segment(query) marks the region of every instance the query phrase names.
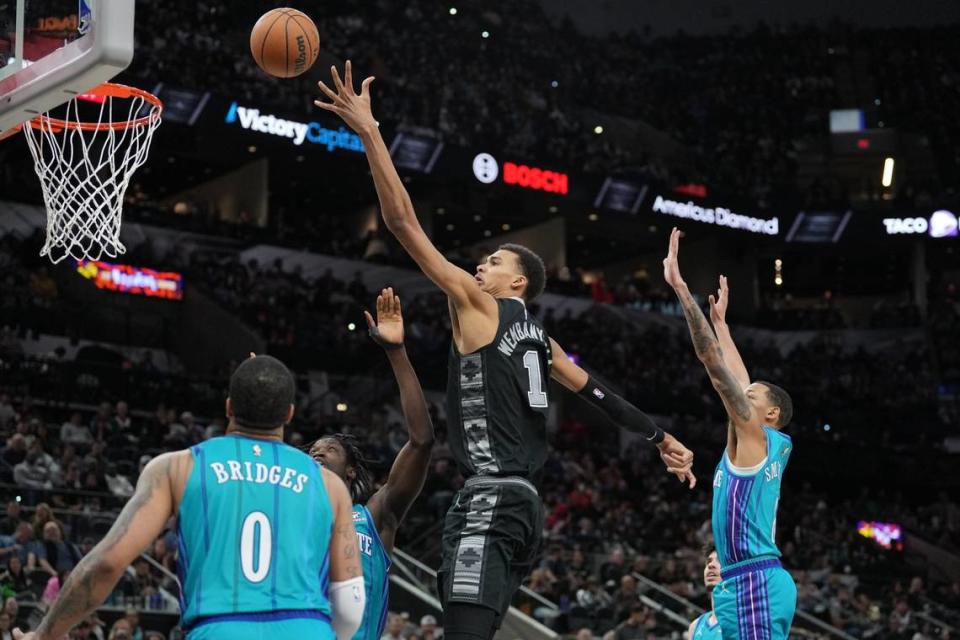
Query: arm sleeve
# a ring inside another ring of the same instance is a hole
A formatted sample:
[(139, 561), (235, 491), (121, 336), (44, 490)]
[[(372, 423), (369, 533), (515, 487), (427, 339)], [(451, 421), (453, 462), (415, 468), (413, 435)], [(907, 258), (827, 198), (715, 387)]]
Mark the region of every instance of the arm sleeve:
[(665, 434), (656, 424), (652, 418), (590, 376), (583, 389), (578, 392), (579, 396), (605, 413), (618, 426), (628, 431), (640, 434), (653, 444), (658, 444), (664, 440)]
[(328, 592), (332, 610), (332, 625), (338, 640), (350, 640), (359, 628), (362, 621), (365, 603), (364, 577), (358, 576), (349, 580), (331, 583)]

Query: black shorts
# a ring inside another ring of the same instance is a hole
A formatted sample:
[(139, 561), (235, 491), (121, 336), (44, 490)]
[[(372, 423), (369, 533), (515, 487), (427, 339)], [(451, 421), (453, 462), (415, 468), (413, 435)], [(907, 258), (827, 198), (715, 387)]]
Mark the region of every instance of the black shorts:
[(482, 605), (495, 610), (500, 620), (510, 605), (513, 595), (530, 571), (541, 550), (544, 510), (540, 498), (532, 484), (523, 478), (474, 476), (457, 495), (445, 518), (442, 545), (442, 562), (438, 577), (440, 597), (444, 608), (450, 602)]

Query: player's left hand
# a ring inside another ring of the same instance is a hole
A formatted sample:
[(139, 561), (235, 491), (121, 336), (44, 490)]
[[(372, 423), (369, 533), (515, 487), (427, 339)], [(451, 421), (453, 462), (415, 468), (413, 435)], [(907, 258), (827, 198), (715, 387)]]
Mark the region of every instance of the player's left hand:
[(328, 86), (321, 80), (318, 85), (320, 89), (333, 102), (313, 101), (316, 106), (339, 115), (355, 132), (359, 133), (380, 126), (372, 114), (371, 101), (369, 88), (374, 79), (372, 75), (362, 81), (359, 95), (354, 88), (352, 74), (352, 63), (348, 60), (345, 65), (344, 78), (342, 82), (336, 66), (331, 66), (332, 81), (335, 91)]
[(399, 296), (395, 295), (392, 288), (384, 288), (378, 297), (376, 310), (377, 314), (376, 323), (369, 312), (364, 311), (371, 337), (380, 345), (387, 349), (403, 347), (404, 338), (404, 327)]
[(661, 458), (670, 474), (676, 475), (681, 482), (689, 482), (691, 490), (696, 486), (696, 477), (692, 471), (693, 453), (678, 440), (670, 434), (666, 434), (664, 439), (658, 446)]
[(710, 313), (711, 321), (714, 325), (720, 324), (725, 322), (725, 316), (729, 300), (729, 294), (727, 282), (727, 278), (722, 275), (719, 278), (719, 288), (716, 296), (712, 295), (709, 296)]
[(677, 255), (680, 250), (680, 230), (674, 227), (670, 234), (670, 248), (667, 252), (667, 257), (663, 259), (663, 278), (669, 285), (675, 289), (686, 286), (687, 283), (683, 281), (683, 277), (680, 274), (680, 263), (677, 259)]

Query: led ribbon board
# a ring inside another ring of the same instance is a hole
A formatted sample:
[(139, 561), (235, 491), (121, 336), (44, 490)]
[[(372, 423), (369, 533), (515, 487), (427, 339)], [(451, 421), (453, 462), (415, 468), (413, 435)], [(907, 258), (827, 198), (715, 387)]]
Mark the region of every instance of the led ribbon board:
[(866, 538), (871, 539), (884, 548), (902, 550), (902, 528), (899, 524), (873, 521), (859, 521), (857, 525), (858, 534)]
[(171, 300), (181, 300), (183, 295), (183, 275), (176, 272), (161, 272), (150, 269), (110, 263), (101, 261), (79, 260), (76, 267), (78, 274), (94, 283), (97, 288), (112, 291)]

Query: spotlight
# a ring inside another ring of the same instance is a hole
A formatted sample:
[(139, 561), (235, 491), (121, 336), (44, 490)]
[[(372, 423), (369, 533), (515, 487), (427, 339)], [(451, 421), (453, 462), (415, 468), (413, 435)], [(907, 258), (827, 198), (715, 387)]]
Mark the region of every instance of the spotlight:
[(884, 163), (882, 177), (882, 187), (889, 188), (892, 184), (895, 161), (893, 157), (886, 157)]

